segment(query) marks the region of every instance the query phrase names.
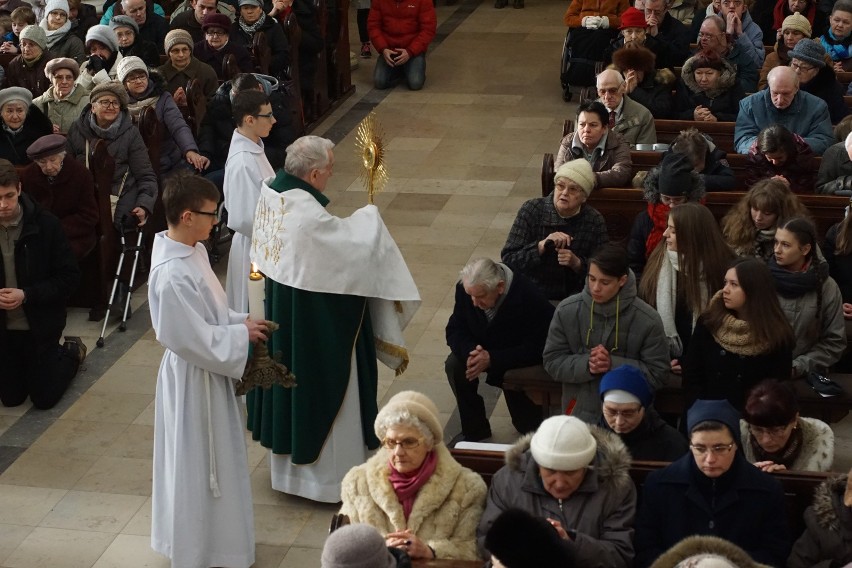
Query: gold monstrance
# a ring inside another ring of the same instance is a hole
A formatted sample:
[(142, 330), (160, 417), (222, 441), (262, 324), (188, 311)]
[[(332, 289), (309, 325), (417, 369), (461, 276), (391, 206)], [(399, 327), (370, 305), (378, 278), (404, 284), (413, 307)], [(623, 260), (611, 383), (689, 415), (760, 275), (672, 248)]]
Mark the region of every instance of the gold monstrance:
[(359, 125), (357, 130), (356, 147), (363, 164), (363, 169), (360, 177), (364, 180), (368, 193), (368, 203), (374, 204), (374, 195), (382, 190), (388, 179), (388, 175), (384, 163), (385, 146), (382, 139), (384, 134), (374, 112), (371, 112)]

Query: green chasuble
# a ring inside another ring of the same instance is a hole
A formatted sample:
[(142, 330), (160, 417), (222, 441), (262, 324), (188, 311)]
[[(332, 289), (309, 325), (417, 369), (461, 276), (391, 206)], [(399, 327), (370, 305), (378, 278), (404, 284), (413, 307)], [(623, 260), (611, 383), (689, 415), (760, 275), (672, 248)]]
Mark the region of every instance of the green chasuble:
[[(377, 412), (377, 365), (376, 352), (367, 298), (359, 296), (305, 291), (278, 283), (266, 277), (266, 318), (280, 324), (280, 329), (272, 335), (269, 346), (270, 353), (294, 373), (297, 383), (296, 388), (288, 389), (275, 385), (270, 391), (256, 388), (247, 394), (248, 426), (254, 439), (277, 454), (289, 454), (293, 464), (311, 464), (317, 460), (340, 409), (349, 383), (353, 350), (355, 355), (364, 445), (373, 450), (380, 444), (372, 429)], [(280, 193), (296, 188), (308, 191), (324, 208), (330, 201), (306, 182), (287, 173), (282, 169), (268, 187)]]

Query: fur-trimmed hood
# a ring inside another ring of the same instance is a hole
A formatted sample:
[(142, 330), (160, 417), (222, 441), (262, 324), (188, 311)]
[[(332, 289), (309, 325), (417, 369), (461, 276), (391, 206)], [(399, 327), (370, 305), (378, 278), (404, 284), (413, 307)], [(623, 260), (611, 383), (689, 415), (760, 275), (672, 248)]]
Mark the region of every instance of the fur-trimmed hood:
[(721, 60), (723, 68), (716, 88), (702, 91), (695, 80), (694, 75), (694, 66), (698, 56), (693, 56), (688, 59), (682, 67), (681, 78), (688, 89), (694, 93), (699, 93), (703, 92), (708, 98), (713, 99), (725, 93), (735, 85), (737, 80), (736, 69), (734, 65), (725, 59)]
[[(631, 464), (631, 457), (625, 445), (618, 435), (594, 425), (589, 425), (589, 429), (597, 444), (597, 450), (596, 455), (590, 467), (595, 470), (600, 484), (606, 486), (619, 486), (632, 483), (629, 472)], [(505, 452), (505, 462), (510, 469), (519, 472), (525, 471), (534, 460), (529, 450), (533, 433), (522, 437)]]
[(675, 568), (681, 562), (694, 556), (703, 555), (714, 555), (723, 558), (739, 568), (769, 568), (768, 566), (756, 562), (740, 547), (722, 538), (706, 535), (700, 536), (691, 536), (684, 539), (663, 554), (652, 564), (650, 568)]
[[(847, 475), (842, 475), (828, 480), (819, 485), (815, 491), (813, 503), (813, 511), (818, 524), (825, 529), (837, 533), (841, 532), (841, 520), (838, 515), (836, 505), (843, 506), (843, 496), (845, 492), (847, 481)], [(848, 531), (852, 527), (847, 527)]]
[[(655, 204), (660, 203), (659, 178), (661, 171), (659, 165), (648, 171), (643, 184), (643, 189), (644, 199), (649, 203)], [(706, 191), (703, 178), (697, 173), (693, 172), (693, 181), (692, 190), (685, 192), (688, 202), (696, 202), (704, 198)]]

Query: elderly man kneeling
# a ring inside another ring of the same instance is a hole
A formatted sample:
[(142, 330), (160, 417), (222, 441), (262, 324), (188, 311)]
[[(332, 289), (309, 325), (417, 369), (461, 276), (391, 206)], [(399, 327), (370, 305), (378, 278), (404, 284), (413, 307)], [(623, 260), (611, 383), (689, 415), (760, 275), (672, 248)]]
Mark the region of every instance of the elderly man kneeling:
[(565, 548), (570, 549), (577, 566), (592, 567), (625, 568), (633, 564), (632, 527), (636, 509), (636, 491), (629, 474), (630, 456), (623, 443), (616, 435), (587, 424), (572, 416), (553, 416), (544, 421), (534, 434), (521, 438), (506, 454), (506, 465), (494, 475), (489, 491), (485, 510), (477, 531), (478, 542), (481, 549), (491, 524), (505, 509), (518, 508), (547, 519), (563, 538)]

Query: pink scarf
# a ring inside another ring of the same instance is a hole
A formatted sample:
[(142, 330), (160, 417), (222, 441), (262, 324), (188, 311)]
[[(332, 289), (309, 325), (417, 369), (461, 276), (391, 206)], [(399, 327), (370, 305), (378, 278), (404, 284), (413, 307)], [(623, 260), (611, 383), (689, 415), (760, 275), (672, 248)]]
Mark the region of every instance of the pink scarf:
[(436, 469), (437, 463), (437, 454), (432, 450), (426, 457), (418, 470), (409, 474), (404, 474), (397, 471), (389, 460), (390, 472), (389, 479), (391, 483), (399, 501), (402, 505), (405, 518), (407, 521), (411, 512), (416, 496), (421, 487), (428, 481)]

